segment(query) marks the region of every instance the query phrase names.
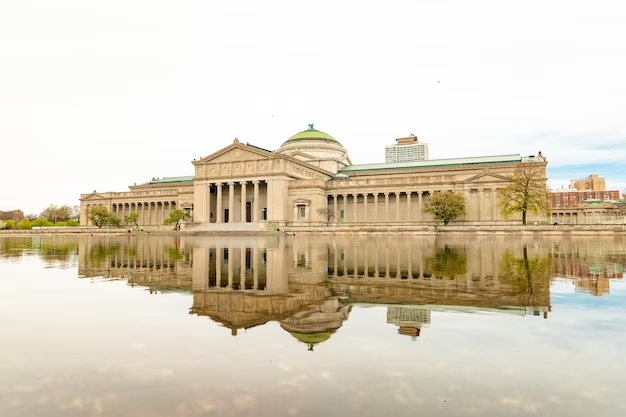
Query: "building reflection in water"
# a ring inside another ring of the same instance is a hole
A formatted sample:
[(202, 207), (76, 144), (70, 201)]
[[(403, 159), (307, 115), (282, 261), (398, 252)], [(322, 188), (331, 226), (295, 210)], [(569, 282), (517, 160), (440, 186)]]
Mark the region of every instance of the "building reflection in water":
[(191, 314), (206, 316), (230, 329), (231, 334), (273, 321), (311, 349), (332, 336), (348, 318), (354, 306), (387, 306), (386, 322), (397, 328), (398, 334), (416, 338), (431, 322), (432, 311), (482, 311), (547, 317), (550, 310), (550, 283), (554, 280), (572, 282), (576, 291), (599, 295), (608, 293), (610, 280), (622, 279), (626, 263), (626, 246), (623, 239), (485, 239), (376, 237), (360, 238), (305, 238), (267, 237), (247, 238), (123, 237), (102, 238), (91, 237), (71, 238), (40, 237), (32, 238), (2, 238), (0, 248), (0, 257), (8, 259), (35, 254), (55, 267), (73, 265), (78, 257), (79, 276), (85, 277), (128, 280), (129, 285), (147, 287), (152, 294), (176, 291), (192, 294)]
[[(387, 323), (397, 327), (398, 334), (417, 338), (423, 329), (430, 325), (432, 311), (480, 311), (548, 317), (550, 309), (550, 284), (553, 274), (562, 269), (562, 260), (579, 259), (582, 243), (574, 247), (549, 243), (525, 243), (514, 240), (487, 239), (472, 243), (441, 239), (398, 239), (383, 237), (371, 239), (345, 238), (325, 239), (269, 237), (249, 238), (223, 238), (126, 237), (106, 239), (80, 239), (79, 244), (79, 276), (127, 280), (130, 285), (148, 287), (152, 293), (179, 291), (192, 293), (191, 313), (220, 323), (235, 335), (240, 331), (274, 321), (310, 349), (331, 337), (348, 318), (353, 306), (387, 306)], [(617, 269), (625, 264), (621, 247), (611, 261)], [(608, 278), (621, 277), (621, 270)]]
[(610, 280), (623, 279), (624, 269), (626, 269), (626, 254), (610, 241), (596, 240), (592, 241), (566, 241), (555, 244), (552, 249), (554, 262), (552, 274), (555, 279), (573, 284), (576, 292), (588, 293), (597, 296), (608, 294), (610, 290)]
[(598, 296), (609, 293), (610, 280), (622, 279), (626, 263), (626, 240), (618, 238), (568, 239), (545, 237), (541, 239), (482, 238), (334, 237), (259, 237), (255, 238), (131, 237), (17, 237), (0, 239), (0, 257), (9, 261), (18, 257), (37, 255), (53, 268), (75, 265), (78, 256), (79, 276), (85, 277), (128, 280), (129, 285), (147, 287), (152, 294), (176, 291), (192, 294), (191, 314), (206, 316), (230, 329), (231, 334), (273, 321), (311, 349), (332, 336), (348, 318), (354, 306), (387, 306), (386, 322), (397, 328), (398, 334), (416, 338), (431, 322), (432, 311), (482, 311), (547, 317), (550, 310), (550, 283), (557, 280), (572, 283), (576, 291)]

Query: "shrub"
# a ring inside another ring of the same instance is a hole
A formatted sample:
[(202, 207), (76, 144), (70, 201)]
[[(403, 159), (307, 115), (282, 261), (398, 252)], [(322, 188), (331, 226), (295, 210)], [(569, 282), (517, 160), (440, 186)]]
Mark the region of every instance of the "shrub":
[(32, 227), (32, 223), (26, 218), (25, 218), (17, 224), (18, 229), (24, 230), (33, 228)]
[(41, 218), (36, 218), (38, 219), (33, 220), (31, 228), (32, 227), (49, 227), (53, 226), (53, 223), (48, 220), (49, 219)]

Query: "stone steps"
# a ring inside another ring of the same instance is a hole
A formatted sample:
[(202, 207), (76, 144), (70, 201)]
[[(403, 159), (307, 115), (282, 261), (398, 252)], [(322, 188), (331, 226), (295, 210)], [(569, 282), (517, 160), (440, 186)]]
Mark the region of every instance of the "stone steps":
[(253, 231), (266, 230), (263, 228), (261, 228), (262, 225), (258, 223), (202, 223), (186, 229), (186, 231), (191, 232), (196, 232), (229, 231)]

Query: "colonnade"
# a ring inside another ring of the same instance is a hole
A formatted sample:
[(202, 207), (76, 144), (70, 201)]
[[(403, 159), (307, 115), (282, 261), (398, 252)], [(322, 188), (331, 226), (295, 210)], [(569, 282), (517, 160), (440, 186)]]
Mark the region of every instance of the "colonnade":
[[(440, 191), (453, 191), (451, 190), (431, 190), (409, 191), (379, 191), (364, 192), (340, 193), (330, 195), (328, 206), (333, 208), (336, 221), (341, 222), (391, 222), (428, 220), (424, 213), (424, 205), (428, 196)], [(471, 200), (478, 199), (478, 204), (476, 220), (497, 220), (495, 189), (473, 189), (464, 192), (467, 206), (471, 205)], [(486, 199), (491, 206), (489, 210), (490, 216), (486, 216)], [(417, 211), (414, 215), (413, 204), (417, 206)], [(401, 210), (401, 201), (406, 203)], [(381, 203), (383, 207), (382, 214), (380, 208)], [(359, 213), (358, 207), (363, 206)], [(467, 213), (471, 213), (468, 208)]]
[(159, 201), (157, 202), (144, 202), (116, 203), (112, 204), (112, 213), (124, 221), (125, 217), (134, 212), (139, 212), (139, 225), (162, 225), (172, 211), (176, 209), (177, 205), (175, 201)]
[[(209, 213), (208, 218), (211, 223), (231, 223), (238, 222), (242, 223), (251, 222), (255, 223), (268, 218), (267, 208), (263, 206), (263, 212), (261, 212), (260, 188), (263, 181), (258, 180), (248, 181), (243, 180), (239, 181), (207, 183), (208, 191), (206, 194), (206, 206)], [(235, 197), (238, 193), (240, 201), (239, 218), (235, 217), (236, 210)], [(215, 206), (215, 218), (213, 219), (211, 208), (213, 207), (212, 197), (216, 199)], [(247, 202), (251, 202), (251, 214), (249, 218), (247, 214)], [(224, 202), (224, 191), (227, 190), (227, 203)], [(248, 183), (251, 183), (252, 193), (248, 191)]]
[(215, 248), (194, 248), (193, 290), (204, 290), (220, 288), (234, 290), (266, 290), (268, 284), (267, 280), (266, 259), (266, 249), (257, 247), (241, 247), (237, 248), (229, 247), (219, 247)]

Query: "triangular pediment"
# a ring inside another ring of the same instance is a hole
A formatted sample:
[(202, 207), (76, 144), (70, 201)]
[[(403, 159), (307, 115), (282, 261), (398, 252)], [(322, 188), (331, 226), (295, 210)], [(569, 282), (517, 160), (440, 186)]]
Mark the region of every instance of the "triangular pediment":
[(240, 144), (241, 143), (236, 142), (198, 161), (193, 161), (193, 165), (201, 165), (226, 162), (237, 162), (263, 160), (272, 159), (278, 157), (275, 153), (266, 151), (261, 149)]
[(85, 197), (81, 198), (82, 201), (94, 201), (106, 199), (106, 197), (105, 197), (100, 194), (94, 192), (94, 193), (91, 194)]
[(491, 172), (483, 172), (483, 173), (475, 175), (462, 181), (463, 183), (478, 182), (500, 182), (504, 181), (509, 182), (512, 178)]

